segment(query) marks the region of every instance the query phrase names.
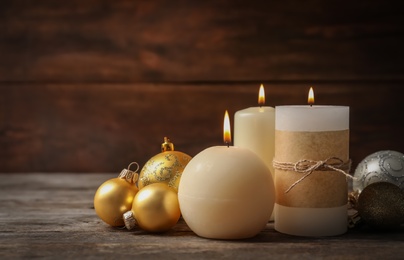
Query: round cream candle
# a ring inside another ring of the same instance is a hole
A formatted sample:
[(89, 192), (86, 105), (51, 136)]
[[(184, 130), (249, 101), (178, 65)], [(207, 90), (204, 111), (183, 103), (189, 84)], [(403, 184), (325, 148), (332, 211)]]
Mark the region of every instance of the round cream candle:
[(236, 112), (234, 118), (234, 144), (235, 146), (247, 148), (254, 152), (263, 160), (270, 170), (273, 175), (274, 171), (272, 164), (275, 146), (274, 144), (275, 118), (275, 111), (274, 107), (264, 106), (265, 102), (265, 94), (263, 86), (262, 84), (260, 87), (258, 102), (260, 106), (247, 108)]
[(293, 235), (304, 236), (329, 236), (342, 234), (347, 231), (347, 182), (346, 177), (343, 173), (330, 169), (315, 170), (304, 178), (305, 173), (282, 169), (286, 163), (293, 164), (303, 160), (310, 160), (314, 163), (320, 161), (332, 163), (326, 160), (333, 157), (340, 159), (345, 165), (349, 164), (349, 107), (343, 106), (276, 106), (275, 138), (275, 152), (274, 165), (277, 161), (280, 166), (275, 168), (276, 201), (275, 206), (275, 229), (280, 232)]
[(217, 239), (242, 239), (255, 236), (265, 227), (273, 209), (275, 198), (274, 185), (272, 177), (267, 166), (255, 153), (246, 148), (227, 146), (215, 146), (206, 149), (199, 153), (188, 163), (183, 172), (179, 186), (178, 197), (183, 218), (192, 231), (201, 237)]

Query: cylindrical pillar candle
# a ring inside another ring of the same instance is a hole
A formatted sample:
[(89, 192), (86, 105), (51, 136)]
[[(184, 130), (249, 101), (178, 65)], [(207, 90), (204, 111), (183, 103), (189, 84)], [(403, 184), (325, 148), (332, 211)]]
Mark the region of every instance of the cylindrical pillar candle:
[(275, 117), (275, 108), (268, 106), (264, 106), (265, 102), (265, 94), (263, 85), (260, 86), (258, 105), (259, 103), (259, 107), (250, 107), (236, 112), (234, 118), (234, 146), (248, 148), (260, 157), (268, 167), (272, 174), (274, 176), (274, 171), (272, 163), (274, 155)]
[[(274, 142), (275, 134), (275, 109), (269, 106), (265, 106), (265, 91), (263, 85), (261, 84), (258, 97), (258, 107), (250, 107), (236, 112), (234, 118), (234, 146), (246, 148), (252, 151), (262, 159), (271, 172), (273, 179), (274, 177), (274, 171), (272, 162), (274, 157), (274, 152), (275, 146)], [(274, 210), (269, 218), (270, 222), (274, 220)]]
[(347, 231), (347, 182), (345, 173), (349, 172), (349, 107), (343, 106), (277, 106), (275, 124), (275, 155), (274, 159), (276, 196), (275, 211), (275, 229), (282, 233), (300, 236), (329, 236), (342, 234)]

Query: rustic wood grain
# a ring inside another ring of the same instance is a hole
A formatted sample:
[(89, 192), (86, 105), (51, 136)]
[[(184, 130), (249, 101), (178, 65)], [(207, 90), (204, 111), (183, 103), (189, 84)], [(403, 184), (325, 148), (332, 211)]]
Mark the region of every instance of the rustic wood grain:
[(403, 52), (404, 38), (402, 8), (399, 1), (355, 1), (349, 4), (333, 0), (324, 2), (319, 0), (274, 2), (270, 1), (138, 1), (123, 0), (54, 2), (49, 0), (28, 1), (22, 0), (3, 0), (0, 4), (0, 172), (116, 172), (133, 161), (143, 164), (158, 151), (163, 136), (171, 136), (178, 149), (193, 156), (206, 147), (221, 144), (221, 129), (223, 110), (228, 109), (232, 115), (237, 110), (256, 105), (257, 85), (266, 83), (268, 104), (272, 106), (286, 104), (305, 104), (308, 85), (315, 85), (318, 104), (350, 105), (351, 109), (351, 156), (355, 165), (368, 154), (384, 149), (404, 151), (402, 117), (403, 106), (401, 90), (404, 80)]
[[(142, 166), (149, 158), (160, 152), (160, 145), (164, 136), (170, 137), (178, 150), (193, 156), (209, 146), (222, 145), (223, 112), (228, 108), (233, 124), (233, 115), (238, 110), (257, 105), (257, 99), (259, 83), (181, 83), (88, 84), (0, 84), (0, 172), (118, 172), (134, 160)], [(402, 101), (401, 83), (318, 83), (314, 84), (316, 100), (316, 104), (345, 105), (350, 106), (350, 153), (354, 167), (367, 155), (380, 150), (395, 150), (404, 153), (403, 124), (404, 103)], [(274, 106), (296, 104), (301, 105), (306, 103), (309, 84), (305, 83), (264, 82), (267, 98), (267, 105)]]
[(63, 259), (68, 258), (91, 259), (97, 258), (138, 259), (255, 259), (401, 259), (404, 252), (404, 228), (389, 233), (375, 232), (367, 228), (352, 230), (342, 236), (309, 238), (289, 236), (276, 232), (273, 228), (273, 223), (268, 223), (265, 229), (254, 238), (236, 241), (203, 239), (195, 235), (182, 219), (171, 231), (160, 234), (151, 234), (138, 229), (131, 231), (109, 227), (97, 217), (93, 208), (93, 197), (97, 188), (106, 180), (118, 176), (114, 174), (36, 174), (0, 174), (0, 259), (27, 259), (34, 258)]
[(404, 22), (403, 9), (400, 1), (384, 1), (378, 0), (343, 2), (334, 0), (328, 1), (315, 0), (303, 1), (189, 1), (177, 0), (173, 1), (89, 0), (85, 1), (75, 0), (60, 2), (49, 0), (28, 1), (24, 0), (2, 0), (0, 4), (0, 81), (72, 82), (194, 81), (301, 80), (403, 79), (404, 72), (403, 59), (404, 31), (402, 26)]

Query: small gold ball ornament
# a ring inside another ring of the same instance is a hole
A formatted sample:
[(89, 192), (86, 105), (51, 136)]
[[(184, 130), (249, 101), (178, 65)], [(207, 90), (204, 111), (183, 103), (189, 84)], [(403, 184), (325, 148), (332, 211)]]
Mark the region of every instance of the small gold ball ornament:
[[(124, 223), (122, 215), (127, 211), (131, 209), (133, 200), (138, 190), (136, 183), (138, 177), (138, 173), (136, 173), (139, 167), (138, 163), (131, 163), (127, 169), (122, 170), (118, 177), (106, 181), (100, 185), (95, 194), (94, 199), (94, 206), (96, 213), (100, 219), (111, 226), (117, 227), (120, 226), (124, 226)], [(128, 169), (132, 164), (136, 164), (138, 168), (135, 172)]]
[(170, 187), (165, 183), (154, 183), (145, 187), (138, 192), (134, 198), (133, 202), (132, 209), (124, 214), (125, 225), (129, 230), (138, 225), (142, 229), (151, 232), (163, 232), (168, 230), (174, 226), (178, 221), (181, 215), (179, 205), (177, 193), (174, 189)]
[(150, 184), (155, 183), (167, 183), (171, 187), (177, 192), (181, 176), (184, 169), (187, 164), (188, 164), (192, 157), (182, 152), (174, 151), (174, 145), (168, 137), (164, 137), (164, 142), (161, 147), (162, 152), (154, 156), (146, 162), (140, 173), (139, 178), (138, 184), (139, 190)]

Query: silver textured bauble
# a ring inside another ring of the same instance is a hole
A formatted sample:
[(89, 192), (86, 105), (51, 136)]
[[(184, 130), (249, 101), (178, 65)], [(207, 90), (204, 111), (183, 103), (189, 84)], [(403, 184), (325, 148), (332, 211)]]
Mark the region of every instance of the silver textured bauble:
[(359, 163), (354, 173), (355, 180), (353, 182), (353, 190), (361, 192), (364, 188), (373, 183), (380, 182), (386, 182), (394, 184), (404, 190), (404, 154), (396, 151), (385, 150), (383, 151), (379, 151), (369, 155)]

